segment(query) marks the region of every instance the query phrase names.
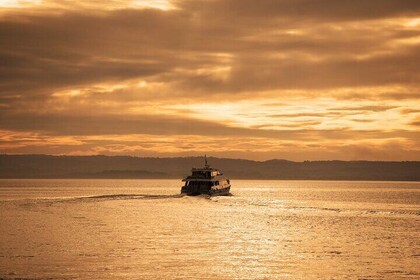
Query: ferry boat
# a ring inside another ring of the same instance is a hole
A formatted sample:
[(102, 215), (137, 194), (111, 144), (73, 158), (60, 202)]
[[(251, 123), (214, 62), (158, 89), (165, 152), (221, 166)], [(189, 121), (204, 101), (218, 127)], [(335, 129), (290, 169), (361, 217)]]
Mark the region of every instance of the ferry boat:
[(231, 185), (230, 180), (223, 176), (223, 175), (220, 171), (209, 166), (205, 155), (205, 164), (204, 168), (192, 168), (192, 175), (187, 177), (182, 180), (185, 184), (181, 189), (181, 194), (193, 195), (206, 194), (215, 196), (216, 195), (229, 195)]

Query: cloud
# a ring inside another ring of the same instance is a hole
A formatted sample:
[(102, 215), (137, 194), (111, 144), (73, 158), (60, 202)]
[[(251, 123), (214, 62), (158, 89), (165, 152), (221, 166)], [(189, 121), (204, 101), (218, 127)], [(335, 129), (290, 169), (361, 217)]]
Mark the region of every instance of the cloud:
[(256, 137), (268, 139), (272, 138), (290, 141), (333, 141), (347, 139), (352, 139), (353, 135), (363, 134), (363, 139), (387, 139), (396, 138), (417, 139), (420, 135), (419, 131), (401, 130), (383, 131), (378, 129), (372, 130), (328, 129), (324, 130), (316, 129), (288, 129), (286, 125), (283, 129), (263, 129), (232, 126), (215, 122), (189, 118), (149, 115), (137, 115), (133, 116), (101, 114), (82, 115), (28, 114), (12, 114), (10, 118), (0, 117), (0, 127), (6, 130), (13, 130), (25, 132), (29, 131), (54, 136), (75, 136), (122, 135), (144, 134), (151, 135), (192, 135), (205, 137), (209, 136), (226, 137)]
[[(279, 141), (293, 141), (319, 148), (307, 154), (331, 156), (322, 146), (339, 147), (339, 141), (357, 138), (362, 132), (365, 139), (374, 139), (379, 147), (383, 147), (380, 141), (412, 141), (418, 134), (416, 122), (400, 121), (420, 108), (413, 101), (419, 99), (419, 43), (420, 33), (416, 20), (420, 15), (420, 1), (402, 0), (343, 1), (327, 0), (264, 0), (256, 2), (248, 0), (168, 1), (129, 1), (115, 0), (101, 3), (89, 1), (49, 1), (30, 6), (26, 3), (0, 11), (0, 129), (21, 133), (39, 133), (37, 137), (52, 136), (59, 140), (53, 146), (69, 137), (116, 135), (115, 140), (127, 135), (171, 136), (192, 135), (206, 139), (210, 136), (240, 138), (230, 144), (231, 149), (244, 151), (233, 147), (255, 136), (265, 148), (271, 143), (273, 152)], [(118, 146), (109, 138), (101, 143), (104, 151), (131, 153), (137, 148)], [(162, 151), (169, 153), (188, 146), (191, 153), (203, 147), (197, 141), (185, 142)], [(31, 143), (14, 139), (22, 151), (30, 150)], [(70, 146), (63, 144), (55, 152), (72, 153)], [(98, 142), (83, 151), (102, 151)]]
[[(402, 47), (396, 52), (388, 43), (399, 38), (410, 39), (420, 35), (416, 28), (404, 29), (387, 22), (373, 24), (369, 29), (362, 24), (345, 24), (338, 30), (321, 24), (307, 25), (300, 22), (302, 15), (287, 12), (291, 10), (300, 10), (310, 12), (318, 17), (333, 14), (340, 18), (340, 13), (365, 11), (368, 15), (381, 11), (378, 15), (391, 15), (405, 12), (409, 15), (418, 8), (418, 1), (381, 1), (381, 5), (369, 2), (359, 2), (349, 5), (333, 1), (327, 5), (314, 2), (297, 4), (286, 1), (263, 1), (256, 9), (250, 1), (210, 1), (206, 4), (179, 3), (180, 9), (166, 11), (147, 9), (119, 10), (102, 13), (81, 12), (73, 10), (58, 14), (21, 14), (17, 17), (7, 16), (0, 20), (0, 57), (3, 63), (0, 69), (0, 92), (18, 91), (27, 94), (34, 91), (47, 93), (52, 89), (109, 81), (119, 81), (142, 77), (155, 77), (164, 82), (172, 82), (183, 90), (199, 89), (209, 92), (234, 92), (248, 90), (264, 90), (276, 88), (327, 88), (345, 86), (368, 86), (390, 84), (418, 84), (419, 65), (415, 62), (419, 59), (417, 45)], [(226, 18), (249, 13), (249, 18), (254, 19), (261, 11), (265, 16), (265, 20), (249, 27), (242, 19), (225, 24)], [(282, 16), (293, 19), (292, 24), (301, 35), (290, 34), (290, 25), (278, 20)], [(223, 80), (216, 77), (217, 69), (227, 69)], [(207, 5), (222, 10), (218, 13), (207, 10)], [(221, 59), (220, 54), (228, 55), (230, 59)], [(375, 50), (383, 50), (382, 54), (375, 55)], [(384, 30), (383, 25), (391, 27)]]
[(366, 1), (360, 0), (352, 1), (346, 0), (342, 1), (328, 0), (297, 0), (293, 1), (283, 0), (263, 0), (258, 2), (258, 6), (253, 0), (212, 0), (204, 2), (199, 2), (191, 0), (174, 1), (183, 9), (197, 10), (205, 14), (244, 17), (250, 19), (263, 19), (277, 17), (293, 18), (303, 20), (341, 21), (356, 20), (364, 20), (391, 17), (405, 15), (418, 15), (420, 5), (418, 1), (414, 0), (376, 0)]
[(418, 127), (420, 127), (420, 118), (415, 119), (414, 121), (410, 122), (410, 125)]
[(199, 136), (184, 135), (156, 136), (138, 134), (129, 136), (114, 135), (102, 136), (45, 136), (41, 134), (0, 131), (0, 153), (6, 151), (16, 153), (36, 153), (59, 154), (86, 155), (99, 154), (116, 155), (127, 154), (141, 156), (183, 156), (200, 155), (204, 152), (210, 153), (215, 156), (224, 157), (248, 158), (251, 152), (254, 159), (263, 160), (274, 158), (285, 158), (298, 161), (323, 159), (360, 160), (415, 160), (419, 155), (420, 151), (415, 145), (409, 141), (398, 139), (389, 140), (378, 143), (367, 140), (359, 143), (353, 143), (347, 140), (341, 141), (341, 145), (322, 143), (304, 143), (293, 141), (286, 141), (278, 139), (266, 139), (236, 136), (232, 137), (221, 137), (209, 136), (204, 139)]
[(392, 109), (399, 108), (395, 106), (383, 105), (375, 105), (373, 106), (364, 106), (346, 107), (335, 107), (330, 109), (330, 110), (335, 111), (370, 111), (374, 112), (385, 111)]

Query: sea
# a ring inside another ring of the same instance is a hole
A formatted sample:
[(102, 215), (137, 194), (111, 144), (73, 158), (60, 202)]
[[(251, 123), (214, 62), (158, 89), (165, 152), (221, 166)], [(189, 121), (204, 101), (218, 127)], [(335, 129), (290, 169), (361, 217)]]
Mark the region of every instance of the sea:
[(13, 180), (1, 179), (0, 184), (0, 279), (420, 279), (420, 182), (304, 181), (232, 180), (231, 196), (222, 197), (180, 195), (181, 180), (81, 180), (43, 179)]

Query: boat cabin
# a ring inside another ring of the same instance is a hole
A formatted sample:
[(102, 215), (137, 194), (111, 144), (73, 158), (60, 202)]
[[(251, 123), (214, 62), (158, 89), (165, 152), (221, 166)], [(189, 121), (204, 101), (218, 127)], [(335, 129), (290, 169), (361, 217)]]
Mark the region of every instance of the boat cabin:
[(212, 194), (225, 195), (229, 194), (230, 186), (230, 181), (217, 169), (211, 168), (207, 163), (207, 159), (205, 156), (205, 168), (192, 168), (191, 175), (186, 177), (182, 180), (186, 184), (181, 188), (181, 193), (194, 194)]

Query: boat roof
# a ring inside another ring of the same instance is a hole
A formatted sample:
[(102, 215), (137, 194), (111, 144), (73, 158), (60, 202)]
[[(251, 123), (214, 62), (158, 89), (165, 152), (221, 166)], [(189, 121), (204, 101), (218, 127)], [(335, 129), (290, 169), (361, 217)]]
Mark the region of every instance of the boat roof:
[(207, 157), (205, 155), (205, 166), (202, 168), (192, 168), (191, 171), (194, 172), (217, 172), (215, 176), (211, 176), (210, 178), (203, 178), (202, 176), (196, 175), (197, 176), (191, 175), (186, 177), (181, 181), (198, 181), (213, 182), (223, 180), (227, 180), (227, 178), (223, 176), (222, 172), (220, 170), (210, 167), (210, 166), (207, 161)]
[(192, 168), (191, 171), (218, 171), (220, 170), (210, 167), (206, 167), (202, 168)]
[(214, 182), (223, 180), (227, 180), (227, 178), (223, 176), (216, 176), (212, 178), (197, 178), (190, 176), (186, 177), (181, 181), (197, 181), (210, 182)]

